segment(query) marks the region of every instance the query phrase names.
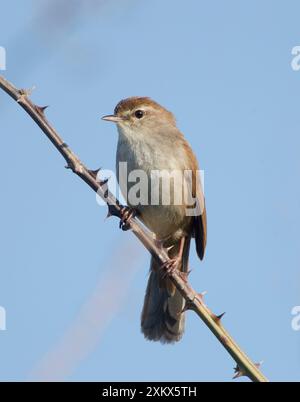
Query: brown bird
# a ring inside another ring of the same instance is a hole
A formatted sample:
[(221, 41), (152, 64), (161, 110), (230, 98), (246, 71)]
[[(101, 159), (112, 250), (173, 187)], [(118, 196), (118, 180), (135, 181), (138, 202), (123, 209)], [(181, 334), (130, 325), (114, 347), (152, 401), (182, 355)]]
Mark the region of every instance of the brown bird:
[[(139, 219), (154, 233), (157, 241), (169, 250), (170, 261), (165, 268), (170, 269), (177, 269), (184, 273), (188, 272), (188, 261), (191, 237), (195, 238), (196, 248), (199, 259), (203, 259), (206, 243), (207, 231), (205, 203), (199, 176), (199, 170), (196, 158), (190, 146), (177, 127), (173, 114), (151, 99), (146, 97), (133, 97), (120, 101), (114, 111), (114, 115), (103, 116), (104, 120), (116, 122), (119, 136), (116, 159), (118, 180), (122, 192), (129, 206), (135, 210)], [(184, 300), (172, 283), (164, 274), (156, 261), (152, 257), (149, 277), (141, 320), (141, 327), (145, 337), (150, 340), (170, 343), (180, 340), (184, 331)], [(168, 185), (161, 191), (166, 175), (170, 179)], [(137, 192), (137, 183), (132, 179), (138, 177), (140, 181)], [(160, 190), (157, 198), (156, 189)]]

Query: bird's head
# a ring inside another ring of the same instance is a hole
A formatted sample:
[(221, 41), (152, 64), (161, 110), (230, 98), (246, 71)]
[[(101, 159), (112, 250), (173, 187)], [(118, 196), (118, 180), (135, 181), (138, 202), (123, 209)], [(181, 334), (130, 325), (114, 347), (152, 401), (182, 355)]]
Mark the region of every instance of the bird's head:
[(108, 121), (116, 123), (118, 125), (118, 129), (126, 135), (135, 135), (142, 136), (143, 134), (148, 135), (155, 132), (156, 130), (162, 131), (161, 128), (169, 126), (176, 127), (176, 122), (173, 114), (160, 105), (158, 103), (147, 97), (130, 97), (119, 102), (115, 108), (113, 115), (107, 115), (102, 117), (102, 119)]

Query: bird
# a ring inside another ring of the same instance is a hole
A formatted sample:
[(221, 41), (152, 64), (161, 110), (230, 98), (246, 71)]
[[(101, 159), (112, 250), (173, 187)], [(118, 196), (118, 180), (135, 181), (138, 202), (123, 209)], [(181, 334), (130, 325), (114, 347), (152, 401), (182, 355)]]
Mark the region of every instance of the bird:
[[(169, 260), (164, 267), (168, 270), (177, 269), (180, 273), (187, 274), (189, 270), (188, 264), (191, 240), (195, 239), (196, 251), (200, 259), (203, 260), (207, 239), (207, 223), (205, 202), (201, 180), (198, 175), (199, 169), (196, 157), (191, 147), (177, 126), (176, 119), (171, 112), (149, 97), (134, 96), (120, 101), (116, 106), (113, 114), (102, 116), (103, 120), (116, 123), (118, 132), (118, 140), (116, 156), (116, 166), (118, 183), (131, 211), (153, 234), (155, 241), (168, 250)], [(146, 339), (163, 343), (173, 343), (178, 341), (183, 337), (185, 322), (185, 316), (184, 312), (185, 301), (178, 290), (155, 259), (151, 256), (150, 271), (141, 317), (141, 329)], [(159, 193), (158, 198), (153, 203), (154, 188), (150, 180), (156, 179), (161, 189), (163, 177), (160, 172), (176, 172), (184, 178), (179, 183), (175, 180), (170, 180), (169, 187), (169, 202), (163, 202), (164, 192)], [(143, 172), (143, 177), (146, 184), (139, 189), (147, 195), (138, 194), (140, 202), (136, 202), (130, 194), (137, 184), (129, 177), (135, 172)], [(181, 197), (181, 203), (175, 203), (175, 197), (180, 198), (181, 193), (187, 193), (192, 197), (194, 209), (186, 200), (187, 197)], [(125, 163), (126, 169), (120, 169)], [(184, 174), (190, 172), (189, 176)]]

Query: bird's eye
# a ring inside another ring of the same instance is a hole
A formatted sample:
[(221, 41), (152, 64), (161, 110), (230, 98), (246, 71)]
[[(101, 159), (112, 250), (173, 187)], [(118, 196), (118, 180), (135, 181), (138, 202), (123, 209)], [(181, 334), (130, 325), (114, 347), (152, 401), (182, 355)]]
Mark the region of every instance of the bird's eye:
[(135, 117), (139, 119), (141, 119), (144, 115), (144, 111), (140, 110), (136, 110), (135, 113)]

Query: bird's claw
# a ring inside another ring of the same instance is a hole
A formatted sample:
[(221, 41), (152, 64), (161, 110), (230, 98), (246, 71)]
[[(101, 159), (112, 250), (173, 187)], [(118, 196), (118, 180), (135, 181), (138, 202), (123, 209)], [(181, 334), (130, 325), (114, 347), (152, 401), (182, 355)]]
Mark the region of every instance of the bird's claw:
[(120, 220), (119, 227), (124, 231), (126, 231), (130, 229), (130, 225), (129, 220), (134, 217), (136, 216), (136, 212), (133, 208), (127, 207), (123, 207), (120, 212)]
[(163, 277), (165, 277), (168, 275), (172, 274), (178, 267), (180, 260), (177, 258), (172, 258), (174, 259), (170, 259), (167, 261), (162, 265), (163, 273)]

